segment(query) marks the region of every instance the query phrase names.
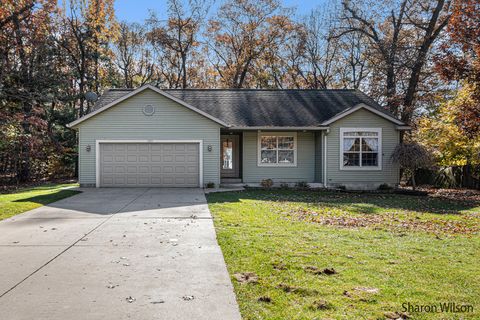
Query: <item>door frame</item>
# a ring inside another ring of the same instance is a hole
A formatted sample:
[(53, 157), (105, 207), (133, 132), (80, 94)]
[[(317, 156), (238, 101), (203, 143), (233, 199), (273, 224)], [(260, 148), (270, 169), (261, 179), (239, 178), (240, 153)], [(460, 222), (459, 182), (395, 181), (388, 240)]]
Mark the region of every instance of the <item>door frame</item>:
[[(220, 164), (220, 178), (236, 178), (234, 179), (243, 177), (242, 176), (242, 162), (243, 152), (242, 147), (243, 149), (242, 142), (242, 134), (240, 133), (232, 133), (226, 132), (228, 133), (221, 133), (220, 138), (220, 160), (219, 158)], [(222, 161), (223, 157), (222, 148), (223, 147), (222, 142), (222, 138), (226, 138), (234, 136), (236, 136), (235, 137), (237, 141), (235, 152), (236, 150), (236, 156), (234, 153), (234, 162), (236, 159), (237, 165), (236, 163), (237, 172), (235, 172), (236, 176), (223, 176), (222, 173)]]
[(199, 143), (199, 188), (203, 188), (203, 140), (95, 140), (95, 157), (96, 167), (95, 171), (96, 177), (96, 188), (100, 188), (100, 144), (105, 143), (173, 143), (171, 144), (178, 143)]

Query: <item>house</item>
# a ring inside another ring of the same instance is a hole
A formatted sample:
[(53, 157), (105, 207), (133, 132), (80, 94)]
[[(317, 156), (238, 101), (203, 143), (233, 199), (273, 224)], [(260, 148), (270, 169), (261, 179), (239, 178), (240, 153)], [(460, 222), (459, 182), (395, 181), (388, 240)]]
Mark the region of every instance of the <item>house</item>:
[(395, 185), (399, 183), (399, 169), (389, 157), (401, 138), (401, 131), (410, 129), (407, 125), (393, 116), (367, 96), (358, 90), (281, 90), (211, 89), (161, 90), (148, 84), (137, 89), (110, 89), (96, 103), (93, 111), (68, 125), (78, 131), (79, 145), (79, 181), (82, 186), (111, 187), (201, 187), (209, 183), (220, 184), (237, 183), (257, 185), (264, 179), (271, 179), (276, 183), (308, 182), (328, 187), (343, 187), (351, 189), (373, 189), (382, 184)]

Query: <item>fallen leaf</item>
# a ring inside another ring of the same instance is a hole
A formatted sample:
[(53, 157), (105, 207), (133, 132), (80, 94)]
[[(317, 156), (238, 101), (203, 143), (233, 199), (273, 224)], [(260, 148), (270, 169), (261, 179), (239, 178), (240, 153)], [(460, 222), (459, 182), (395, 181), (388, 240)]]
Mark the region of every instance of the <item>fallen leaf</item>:
[(366, 287), (357, 287), (353, 288), (353, 290), (358, 291), (374, 294), (378, 293), (379, 291), (379, 289), (378, 288)]
[(246, 272), (242, 273), (236, 273), (235, 272), (234, 277), (238, 282), (243, 283), (258, 283), (258, 277), (255, 273), (249, 272)]

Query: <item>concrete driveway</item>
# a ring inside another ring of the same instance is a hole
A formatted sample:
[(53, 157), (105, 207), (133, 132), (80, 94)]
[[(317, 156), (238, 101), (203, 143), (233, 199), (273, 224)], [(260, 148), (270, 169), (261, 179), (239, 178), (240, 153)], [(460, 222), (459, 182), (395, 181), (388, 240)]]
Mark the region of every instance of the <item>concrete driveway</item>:
[(83, 189), (83, 193), (0, 222), (0, 318), (5, 319), (187, 319), (240, 319), (238, 308), (222, 254), (217, 242), (212, 220), (202, 189), (168, 189), (136, 188), (132, 189)]

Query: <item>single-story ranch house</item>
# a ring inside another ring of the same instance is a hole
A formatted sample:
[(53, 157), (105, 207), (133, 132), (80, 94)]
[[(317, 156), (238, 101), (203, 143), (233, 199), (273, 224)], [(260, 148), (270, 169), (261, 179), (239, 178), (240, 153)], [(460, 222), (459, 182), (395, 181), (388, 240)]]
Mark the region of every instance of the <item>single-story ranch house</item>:
[(395, 185), (399, 183), (399, 169), (389, 157), (401, 138), (401, 131), (410, 129), (407, 125), (393, 116), (370, 98), (358, 90), (261, 90), (239, 89), (178, 89), (161, 90), (149, 84), (136, 89), (111, 89), (104, 93), (97, 102), (92, 112), (69, 124), (79, 132), (79, 181), (82, 186), (111, 187), (201, 187), (207, 184), (234, 184), (257, 185), (264, 179), (272, 179), (274, 183), (287, 183), (306, 182), (328, 187), (344, 187), (348, 189), (373, 189), (382, 184)]

